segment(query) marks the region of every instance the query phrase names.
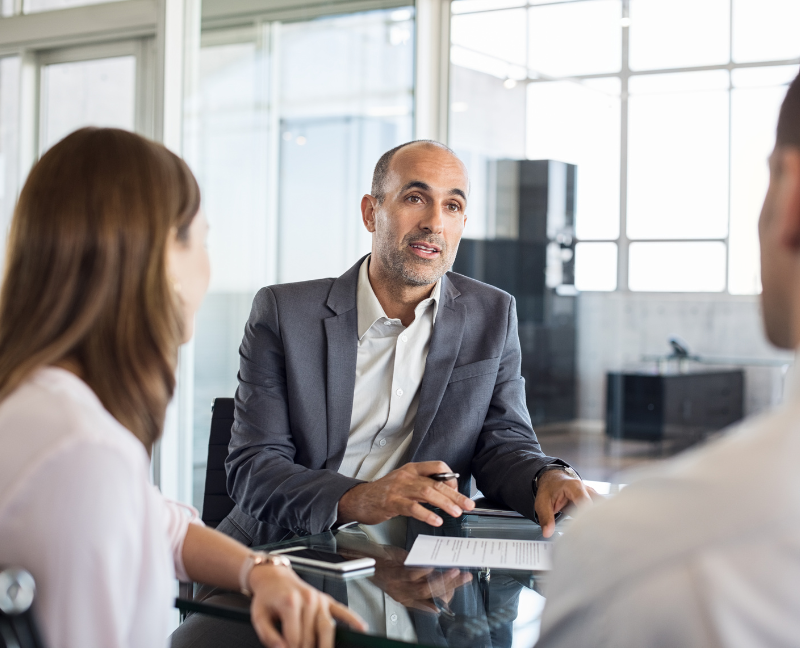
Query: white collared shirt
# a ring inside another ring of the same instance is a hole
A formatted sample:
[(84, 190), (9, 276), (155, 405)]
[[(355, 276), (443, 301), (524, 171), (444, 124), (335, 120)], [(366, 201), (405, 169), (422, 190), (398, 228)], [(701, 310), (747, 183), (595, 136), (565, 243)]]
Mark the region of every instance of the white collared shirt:
[(378, 479), (405, 463), (407, 450), (412, 437), (419, 401), (419, 394), (438, 306), (441, 284), (441, 279), (435, 284), (430, 297), (421, 301), (415, 309), (415, 320), (406, 328), (399, 319), (391, 319), (387, 317), (370, 284), (368, 273), (370, 256), (362, 264), (359, 272), (357, 292), (358, 326), (358, 344), (355, 388), (349, 438), (339, 474), (368, 481)]
[[(370, 256), (360, 266), (357, 289), (358, 343), (355, 388), (349, 436), (345, 454), (339, 470), (341, 474), (367, 481), (379, 479), (406, 462), (419, 402), (419, 393), (438, 307), (441, 279), (435, 284), (430, 297), (420, 302), (415, 309), (415, 320), (406, 328), (400, 320), (387, 317), (371, 286), (368, 274)], [(347, 583), (348, 600), (364, 613), (373, 631), (384, 632), (387, 637), (416, 643), (416, 635), (407, 610), (368, 580), (354, 580)], [(349, 531), (364, 535), (374, 542), (401, 545), (405, 542), (406, 523), (404, 518), (398, 517), (377, 525)], [(346, 534), (339, 538), (344, 541)]]
[(775, 412), (744, 423), (727, 432), (720, 440), (683, 454), (655, 468), (644, 471), (635, 482), (612, 499), (580, 511), (555, 548), (555, 565), (549, 580), (539, 648), (586, 646), (613, 648), (657, 646), (749, 648), (753, 646), (797, 646), (800, 642), (800, 389), (800, 383), (794, 383), (789, 401)]

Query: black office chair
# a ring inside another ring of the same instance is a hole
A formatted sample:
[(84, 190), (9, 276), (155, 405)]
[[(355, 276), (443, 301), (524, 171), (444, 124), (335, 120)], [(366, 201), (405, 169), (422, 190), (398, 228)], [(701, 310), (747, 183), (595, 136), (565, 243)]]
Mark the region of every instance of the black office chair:
[(231, 430), (234, 419), (234, 398), (216, 398), (212, 405), (212, 414), (203, 505), (202, 520), (209, 527), (216, 528), (232, 509), (235, 505), (227, 493), (225, 462), (231, 437)]
[(35, 583), (30, 573), (22, 569), (14, 568), (0, 569), (0, 648), (45, 648), (31, 609), (35, 593)]

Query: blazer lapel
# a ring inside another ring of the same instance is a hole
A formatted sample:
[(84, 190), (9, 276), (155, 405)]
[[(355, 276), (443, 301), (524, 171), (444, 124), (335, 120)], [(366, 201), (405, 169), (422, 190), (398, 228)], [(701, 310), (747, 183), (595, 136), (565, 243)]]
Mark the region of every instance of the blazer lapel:
[(466, 318), (466, 308), (455, 300), (461, 293), (451, 284), (446, 275), (442, 278), (441, 301), (434, 327), (420, 390), (419, 404), (408, 456), (410, 461), (415, 461), (415, 456), (436, 415), (455, 363), (462, 340)]
[(327, 469), (338, 470), (344, 455), (348, 438), (351, 419), (355, 384), (358, 340), (356, 299), (358, 274), (363, 258), (345, 273), (333, 282), (326, 304), (336, 315), (324, 320), (327, 343), (326, 399), (327, 407), (327, 439), (328, 447), (326, 465)]

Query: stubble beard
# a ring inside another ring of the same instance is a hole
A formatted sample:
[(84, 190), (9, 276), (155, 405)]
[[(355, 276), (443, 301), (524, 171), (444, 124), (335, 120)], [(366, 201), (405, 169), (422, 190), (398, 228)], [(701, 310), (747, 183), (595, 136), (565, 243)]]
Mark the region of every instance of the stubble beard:
[[(401, 284), (417, 287), (427, 286), (436, 282), (449, 270), (452, 265), (454, 255), (449, 249), (443, 238), (435, 236), (419, 236), (407, 235), (402, 241), (400, 249), (393, 247), (390, 241), (384, 239), (378, 242), (378, 248), (384, 268), (391, 278)], [(416, 242), (434, 244), (440, 248), (439, 258), (431, 259), (425, 259), (417, 257), (409, 252), (409, 245)]]

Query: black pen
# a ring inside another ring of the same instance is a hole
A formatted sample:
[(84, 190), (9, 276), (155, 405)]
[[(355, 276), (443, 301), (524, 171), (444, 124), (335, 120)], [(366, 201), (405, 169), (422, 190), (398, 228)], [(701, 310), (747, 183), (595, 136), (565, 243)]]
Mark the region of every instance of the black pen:
[(461, 475), (458, 473), (448, 472), (446, 473), (439, 473), (428, 475), (429, 478), (435, 481), (443, 482), (448, 481), (452, 479), (456, 479)]

